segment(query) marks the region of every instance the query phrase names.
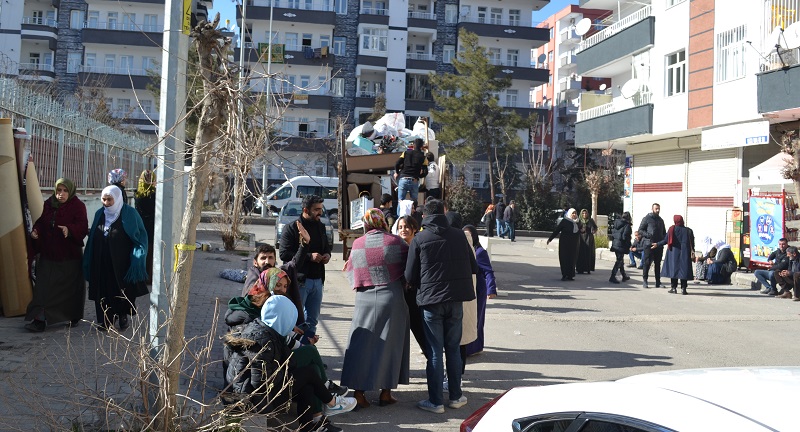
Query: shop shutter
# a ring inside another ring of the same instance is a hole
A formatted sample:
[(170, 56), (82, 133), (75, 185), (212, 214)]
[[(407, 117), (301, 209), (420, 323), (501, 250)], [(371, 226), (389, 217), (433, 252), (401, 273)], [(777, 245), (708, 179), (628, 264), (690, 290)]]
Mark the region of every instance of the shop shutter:
[(685, 163), (686, 159), (686, 150), (676, 150), (667, 152), (634, 155), (632, 207), (632, 215), (634, 223), (634, 229), (638, 228), (639, 221), (650, 211), (653, 203), (659, 203), (662, 210), (661, 214), (667, 226), (671, 225), (672, 214), (683, 214), (685, 209), (684, 186), (686, 175)]
[(686, 223), (694, 232), (698, 245), (703, 238), (708, 237), (714, 240), (725, 240), (725, 233), (727, 213), (732, 207), (742, 205), (734, 202), (736, 195), (737, 188), (741, 187), (738, 180), (740, 162), (737, 156), (737, 149), (729, 149), (706, 151), (695, 149), (689, 151), (689, 160), (687, 182), (687, 212), (685, 216)]

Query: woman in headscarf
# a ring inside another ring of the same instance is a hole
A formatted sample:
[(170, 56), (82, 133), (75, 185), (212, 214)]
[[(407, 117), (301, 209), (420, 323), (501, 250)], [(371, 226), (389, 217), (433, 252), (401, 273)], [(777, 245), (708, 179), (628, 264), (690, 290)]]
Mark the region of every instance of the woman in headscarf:
[(715, 246), (717, 249), (717, 253), (714, 259), (709, 258), (706, 262), (710, 265), (707, 270), (707, 279), (709, 284), (731, 284), (731, 274), (736, 271), (737, 263), (732, 251), (730, 245), (723, 241), (718, 241)]
[(609, 281), (615, 284), (621, 283), (616, 277), (618, 270), (622, 277), (622, 282), (625, 282), (631, 278), (626, 274), (624, 266), (624, 256), (629, 253), (631, 246), (632, 224), (630, 213), (626, 211), (618, 218), (614, 222), (612, 233), (612, 242), (611, 251), (615, 252), (616, 260)]
[(135, 199), (135, 207), (143, 221), (148, 237), (148, 245), (149, 245), (146, 263), (147, 272), (150, 277), (148, 283), (152, 283), (152, 270), (154, 230), (155, 208), (155, 193), (156, 181), (155, 172), (148, 169), (142, 172), (139, 178), (137, 190), (134, 195)]
[(588, 209), (582, 209), (579, 214), (578, 225), (580, 236), (576, 266), (577, 273), (583, 273), (590, 274), (590, 272), (595, 270), (595, 242), (594, 235), (598, 229), (595, 221), (591, 218)]
[(127, 203), (127, 195), (125, 190), (127, 183), (127, 174), (125, 170), (121, 168), (117, 168), (110, 171), (107, 176), (107, 180), (110, 185), (116, 186), (121, 190), (125, 203)]
[[(406, 285), (404, 293), (405, 300), (409, 311), (410, 328), (414, 337), (426, 359), (430, 357), (429, 353), (430, 349), (424, 331), (424, 323), (422, 314), (416, 302), (416, 297), (417, 291), (415, 286)], [(400, 237), (409, 245), (420, 228), (416, 220), (411, 215), (406, 215), (399, 218), (396, 223), (397, 231), (397, 235)]]
[(575, 208), (570, 208), (565, 214), (547, 241), (547, 245), (557, 236), (559, 236), (559, 259), (562, 276), (562, 281), (570, 281), (574, 280), (579, 238), (579, 229), (577, 221), (578, 216)]
[(147, 233), (141, 218), (135, 209), (124, 203), (122, 191), (116, 186), (111, 185), (103, 189), (101, 196), (103, 207), (97, 211), (89, 231), (89, 236), (83, 259), (84, 276), (89, 283), (89, 299), (95, 301), (98, 327), (102, 330), (107, 330), (117, 317), (120, 330), (125, 331), (130, 325), (129, 316), (136, 313), (135, 298), (149, 293), (147, 286), (146, 256), (148, 248)]
[(27, 330), (37, 332), (44, 331), (48, 323), (68, 322), (72, 325), (77, 324), (83, 317), (86, 292), (81, 263), (83, 252), (84, 239), (87, 235), (88, 227), (86, 208), (82, 201), (75, 195), (76, 189), (73, 182), (64, 178), (56, 181), (54, 193), (45, 203), (42, 214), (34, 224), (31, 234), (34, 250), (38, 255), (36, 266), (36, 282), (33, 288), (33, 297), (27, 308), (26, 321), (32, 321), (24, 326)]
[(476, 278), (477, 320), (477, 339), (466, 346), (466, 354), (469, 356), (483, 351), (484, 345), (484, 329), (487, 300), (497, 297), (496, 281), (488, 252), (480, 245), (477, 229), (471, 225), (467, 225), (462, 229), (471, 238), (473, 247), (475, 251), (477, 263), (479, 268)]
[(654, 248), (666, 245), (667, 247), (661, 274), (671, 279), (671, 287), (668, 292), (671, 293), (677, 293), (678, 280), (681, 286), (682, 294), (687, 295), (687, 288), (688, 280), (693, 278), (692, 263), (692, 257), (695, 245), (695, 241), (693, 231), (685, 225), (684, 218), (680, 215), (674, 215), (673, 218), (674, 225), (668, 229), (666, 238), (650, 247)]
[(355, 305), (348, 343), (342, 368), (341, 383), (356, 390), (355, 397), (360, 407), (365, 408), (370, 406), (364, 391), (381, 389), (379, 402), (381, 406), (396, 403), (390, 391), (400, 384), (409, 384), (409, 359), (410, 355), (409, 314), (404, 297), (404, 273), (408, 252), (408, 245), (401, 237), (390, 234), (382, 212), (378, 209), (368, 209), (362, 219), (367, 233), (354, 241), (349, 258), (345, 265), (344, 271), (356, 293)]

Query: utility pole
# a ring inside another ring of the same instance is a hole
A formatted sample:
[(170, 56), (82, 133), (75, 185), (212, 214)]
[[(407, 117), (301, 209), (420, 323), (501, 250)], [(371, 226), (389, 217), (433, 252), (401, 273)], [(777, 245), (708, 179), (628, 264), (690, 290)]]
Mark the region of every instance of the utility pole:
[(191, 8), (194, 0), (165, 0), (165, 23), (163, 43), (159, 121), (159, 135), (160, 139), (157, 149), (158, 166), (156, 170), (157, 178), (160, 182), (156, 189), (156, 207), (153, 252), (153, 282), (150, 298), (150, 323), (149, 334), (152, 347), (156, 352), (164, 342), (166, 331), (164, 324), (170, 313), (168, 290), (173, 280), (174, 247), (177, 243), (185, 199), (184, 174), (185, 126), (181, 121), (185, 112), (186, 90), (186, 77), (189, 42), (188, 32), (184, 34), (184, 29), (190, 27)]

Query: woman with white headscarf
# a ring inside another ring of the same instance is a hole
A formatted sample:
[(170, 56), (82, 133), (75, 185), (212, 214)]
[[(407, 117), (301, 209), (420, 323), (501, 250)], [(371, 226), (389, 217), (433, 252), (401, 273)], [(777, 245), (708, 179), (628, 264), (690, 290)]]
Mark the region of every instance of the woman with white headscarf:
[(102, 330), (107, 330), (118, 319), (119, 328), (124, 332), (130, 325), (129, 316), (136, 313), (135, 298), (149, 293), (145, 282), (148, 278), (146, 267), (146, 259), (148, 247), (147, 233), (141, 218), (135, 209), (124, 203), (122, 191), (116, 186), (111, 185), (103, 189), (101, 197), (104, 206), (97, 211), (89, 231), (89, 236), (83, 259), (84, 276), (89, 283), (89, 299), (95, 301), (98, 327)]
[(574, 280), (579, 238), (579, 228), (577, 222), (578, 216), (577, 212), (574, 208), (570, 208), (565, 214), (549, 238), (546, 244), (548, 244), (557, 236), (559, 236), (559, 259), (562, 276), (561, 281), (570, 281)]
[(737, 263), (733, 253), (729, 244), (721, 240), (714, 245), (717, 249), (717, 253), (714, 259), (709, 258), (707, 262), (709, 265), (706, 277), (709, 284), (731, 284), (731, 275), (736, 271)]

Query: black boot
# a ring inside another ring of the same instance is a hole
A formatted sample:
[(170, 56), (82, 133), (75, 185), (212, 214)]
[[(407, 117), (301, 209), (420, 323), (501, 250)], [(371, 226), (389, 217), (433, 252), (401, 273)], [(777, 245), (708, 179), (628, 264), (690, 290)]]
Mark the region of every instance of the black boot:
[(687, 295), (688, 294), (686, 288), (682, 288), (682, 293), (680, 294), (685, 295)]
[(620, 271), (622, 278), (622, 282), (625, 282), (631, 279), (626, 273), (623, 266), (620, 267)]

